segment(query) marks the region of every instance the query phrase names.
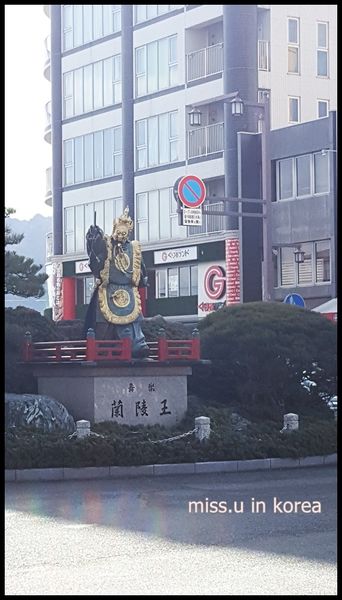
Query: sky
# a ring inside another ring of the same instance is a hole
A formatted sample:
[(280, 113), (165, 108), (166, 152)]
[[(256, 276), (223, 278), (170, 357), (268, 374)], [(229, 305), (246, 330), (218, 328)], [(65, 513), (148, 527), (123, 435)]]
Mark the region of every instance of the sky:
[(46, 170), (51, 164), (51, 146), (43, 138), (46, 122), (45, 105), (51, 98), (50, 83), (44, 78), (43, 69), (46, 58), (44, 40), (50, 32), (50, 19), (44, 14), (43, 5), (5, 5), (5, 206), (16, 209), (15, 218), (29, 221), (36, 213), (52, 217), (52, 208), (45, 205), (46, 181)]

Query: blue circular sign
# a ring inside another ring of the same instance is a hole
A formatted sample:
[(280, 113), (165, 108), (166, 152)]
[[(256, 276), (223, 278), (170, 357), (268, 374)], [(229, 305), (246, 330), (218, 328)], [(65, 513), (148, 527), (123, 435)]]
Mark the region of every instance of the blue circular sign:
[(204, 182), (198, 177), (194, 175), (188, 175), (190, 176), (185, 176), (179, 181), (178, 186), (178, 195), (183, 205), (189, 208), (196, 208), (200, 206), (204, 201), (206, 196), (206, 188)]
[(305, 308), (305, 303), (304, 298), (300, 295), (296, 293), (291, 293), (293, 294), (288, 294), (285, 298), (283, 302), (287, 304), (291, 304), (294, 305)]

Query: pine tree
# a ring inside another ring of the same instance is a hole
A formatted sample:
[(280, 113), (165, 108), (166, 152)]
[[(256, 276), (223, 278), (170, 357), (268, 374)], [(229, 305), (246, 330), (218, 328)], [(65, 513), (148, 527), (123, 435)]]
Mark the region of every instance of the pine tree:
[[(15, 251), (5, 250), (5, 293), (27, 298), (32, 297), (39, 298), (43, 296), (45, 292), (43, 284), (49, 276), (44, 273), (39, 273), (43, 265), (35, 265), (33, 259), (18, 255)], [(23, 240), (24, 234), (14, 234), (9, 227), (5, 224), (5, 246), (18, 244)], [(12, 214), (16, 211), (11, 208), (5, 208), (5, 218), (7, 218)]]

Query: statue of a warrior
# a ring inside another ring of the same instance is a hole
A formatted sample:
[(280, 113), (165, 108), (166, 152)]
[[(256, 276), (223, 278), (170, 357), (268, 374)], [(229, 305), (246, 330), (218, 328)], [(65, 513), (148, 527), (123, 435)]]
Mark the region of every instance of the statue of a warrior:
[(96, 286), (86, 315), (85, 326), (86, 332), (90, 327), (95, 329), (97, 339), (101, 340), (131, 338), (132, 342), (132, 357), (143, 358), (149, 356), (149, 349), (141, 329), (142, 318), (140, 298), (138, 287), (147, 287), (146, 269), (142, 259), (141, 245), (137, 240), (131, 241), (127, 238), (133, 229), (133, 222), (129, 215), (129, 211), (127, 207), (121, 216), (114, 220), (112, 234), (108, 237), (96, 224), (91, 226), (86, 234), (87, 250), (90, 268), (96, 279)]

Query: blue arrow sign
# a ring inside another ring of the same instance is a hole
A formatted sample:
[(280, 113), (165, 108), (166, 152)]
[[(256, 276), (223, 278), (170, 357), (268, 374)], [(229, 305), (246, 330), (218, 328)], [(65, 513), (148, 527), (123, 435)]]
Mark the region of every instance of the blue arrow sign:
[(295, 305), (301, 307), (305, 308), (305, 303), (304, 298), (300, 295), (296, 293), (291, 293), (293, 294), (288, 294), (283, 301), (284, 303), (289, 304)]

